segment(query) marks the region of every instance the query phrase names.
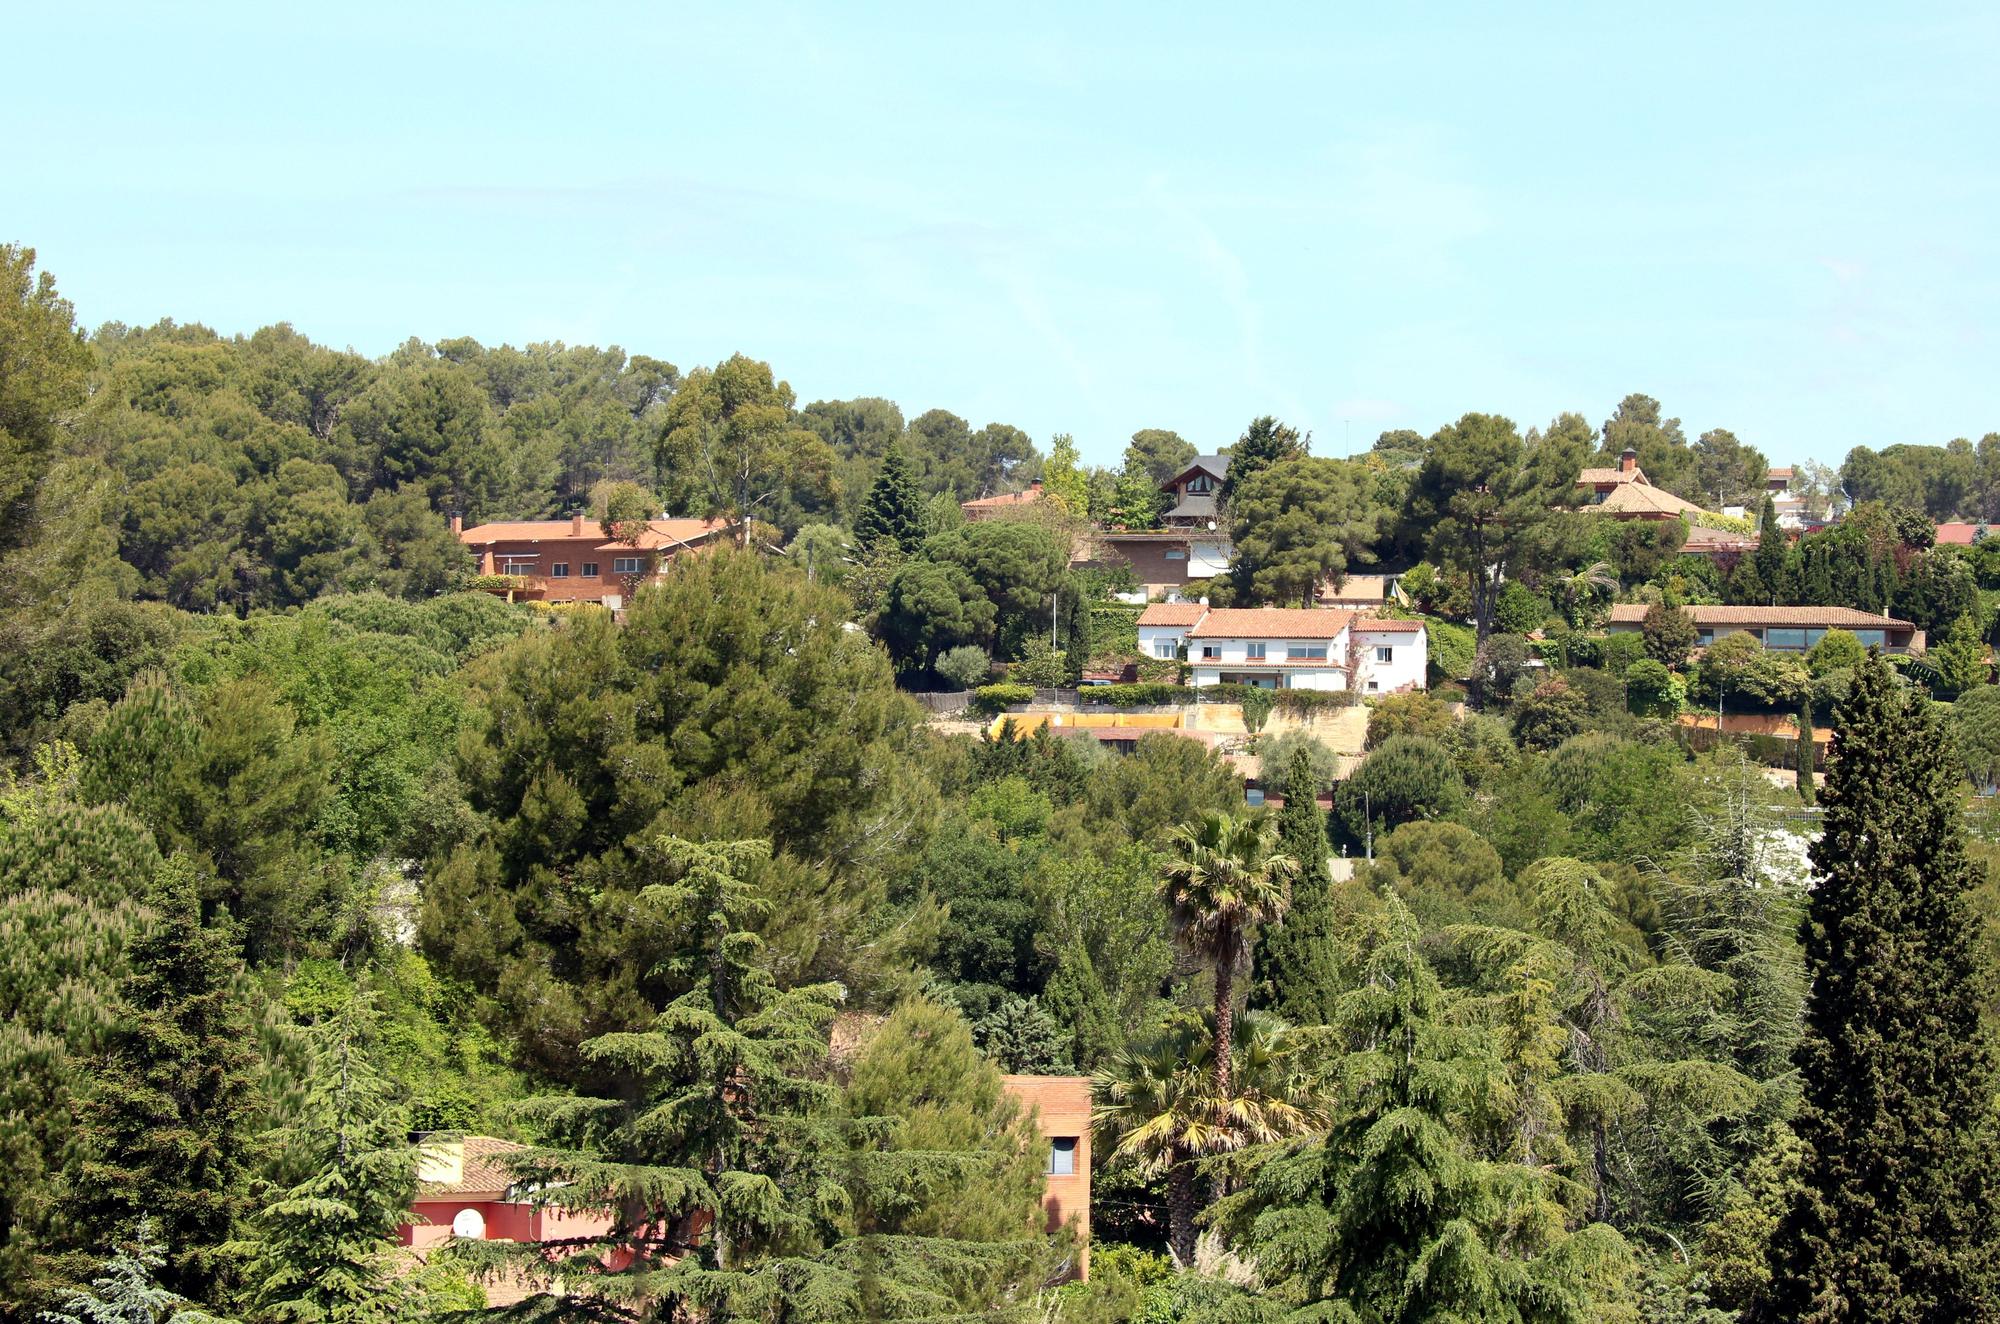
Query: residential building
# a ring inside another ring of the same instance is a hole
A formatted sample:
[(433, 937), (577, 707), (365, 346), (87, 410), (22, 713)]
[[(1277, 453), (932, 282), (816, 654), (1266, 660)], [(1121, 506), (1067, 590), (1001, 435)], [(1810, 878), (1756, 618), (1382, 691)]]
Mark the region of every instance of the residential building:
[(567, 520), (494, 522), (465, 529), (459, 516), (452, 517), (452, 532), (479, 558), (479, 574), (488, 579), (490, 590), (516, 601), (595, 602), (615, 611), (622, 608), (641, 582), (665, 574), (676, 556), (714, 544), (730, 527), (725, 521), (663, 518), (647, 521), (643, 529), (627, 539), (613, 539), (601, 522), (578, 514)]
[(1716, 557), (1721, 556), (1740, 556), (1754, 554), (1759, 544), (1759, 537), (1754, 534), (1746, 534), (1699, 525), (1691, 525), (1681, 549), (1682, 554)]
[[(1815, 606), (1734, 606), (1700, 605), (1685, 607), (1696, 627), (1698, 646), (1705, 647), (1718, 639), (1741, 633), (1757, 638), (1769, 649), (1802, 653), (1820, 641), (1830, 628), (1853, 632), (1864, 646), (1878, 646), (1891, 653), (1923, 652), (1926, 636), (1910, 622), (1845, 607)], [(1606, 630), (1613, 633), (1634, 632), (1642, 629), (1647, 604), (1619, 604), (1612, 608)]]
[[(419, 1148), (418, 1193), (412, 1208), (413, 1218), (399, 1229), (399, 1242), (419, 1260), (450, 1239), (532, 1243), (603, 1235), (612, 1226), (609, 1213), (569, 1211), (551, 1207), (538, 1208), (516, 1186), (506, 1157), (525, 1148), (513, 1142), (485, 1136), (426, 1139)], [(484, 1284), (489, 1306), (514, 1305), (532, 1291), (524, 1279), (512, 1275)]]
[(1398, 584), (1400, 575), (1370, 572), (1346, 574), (1337, 586), (1329, 582), (1323, 583), (1319, 591), (1316, 604), (1321, 607), (1346, 609), (1361, 612), (1377, 612), (1408, 603), (1407, 596), (1402, 593)]
[(1038, 479), (1030, 482), (1027, 488), (1019, 492), (999, 494), (959, 503), (968, 522), (977, 522), (991, 518), (996, 515), (1038, 502), (1042, 499), (1044, 492), (1042, 482)]
[[(399, 1242), (420, 1260), (451, 1238), (528, 1243), (603, 1236), (611, 1227), (610, 1214), (536, 1207), (527, 1191), (518, 1188), (506, 1159), (525, 1146), (486, 1136), (426, 1139), (419, 1148), (418, 1193), (412, 1207), (413, 1217), (399, 1228)], [(1031, 1114), (1048, 1145), (1044, 1202), (1051, 1231), (1071, 1222), (1081, 1248), (1077, 1276), (1087, 1273), (1090, 1223), (1090, 1140), (1091, 1080), (1086, 1076), (1003, 1076), (1003, 1088)], [(487, 1284), (488, 1305), (511, 1305), (527, 1295), (527, 1285), (516, 1278)]]
[(1991, 526), (1983, 522), (1944, 522), (1936, 525), (1935, 542), (1940, 545), (1970, 546), (1991, 535)]
[(1654, 486), (1638, 465), (1636, 451), (1628, 448), (1621, 455), (1617, 467), (1586, 467), (1580, 471), (1576, 484), (1578, 502), (1584, 510), (1621, 519), (1663, 520), (1702, 512), (1699, 506)]
[(1790, 492), (1795, 474), (1794, 468), (1790, 466), (1770, 467), (1767, 471), (1766, 491), (1774, 496)]
[(1189, 631), (1208, 610), (1206, 603), (1166, 602), (1148, 605), (1138, 616), (1137, 627), (1139, 652), (1146, 658), (1158, 660), (1171, 660), (1179, 656)]
[(1220, 494), (1231, 462), (1226, 454), (1196, 456), (1182, 471), (1162, 485), (1162, 489), (1175, 497), (1175, 504), (1162, 515), (1162, 523), (1170, 528), (1214, 530), (1217, 526)]
[(1162, 517), (1162, 528), (1133, 530), (1116, 527), (1097, 530), (1073, 558), (1074, 565), (1129, 566), (1147, 598), (1171, 597), (1188, 585), (1228, 573), (1234, 552), (1218, 504), (1220, 491), (1230, 463), (1227, 455), (1196, 456), (1181, 472), (1160, 486), (1174, 501)]
[(1072, 1224), (1081, 1252), (1076, 1268), (1078, 1278), (1087, 1277), (1090, 1226), (1091, 1118), (1092, 1093), (1090, 1077), (1078, 1076), (1005, 1075), (1002, 1082), (1006, 1092), (1030, 1112), (1047, 1145), (1044, 1204), (1050, 1231)]
[(1191, 683), (1197, 686), (1238, 683), (1270, 688), (1334, 690), (1354, 689), (1369, 694), (1424, 688), (1427, 665), (1427, 640), (1422, 623), (1386, 620), (1335, 609), (1256, 608), (1207, 610), (1185, 633)]

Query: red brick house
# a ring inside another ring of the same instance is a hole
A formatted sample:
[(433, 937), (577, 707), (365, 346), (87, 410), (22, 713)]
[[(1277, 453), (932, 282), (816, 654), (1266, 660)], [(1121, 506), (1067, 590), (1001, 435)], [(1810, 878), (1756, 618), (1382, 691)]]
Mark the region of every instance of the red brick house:
[(675, 556), (711, 545), (730, 528), (725, 521), (663, 518), (647, 521), (644, 530), (629, 540), (614, 539), (599, 521), (579, 515), (567, 520), (494, 522), (465, 528), (457, 515), (452, 518), (453, 533), (479, 559), (479, 571), (490, 590), (518, 601), (593, 602), (614, 610), (621, 609), (641, 582), (666, 573)]

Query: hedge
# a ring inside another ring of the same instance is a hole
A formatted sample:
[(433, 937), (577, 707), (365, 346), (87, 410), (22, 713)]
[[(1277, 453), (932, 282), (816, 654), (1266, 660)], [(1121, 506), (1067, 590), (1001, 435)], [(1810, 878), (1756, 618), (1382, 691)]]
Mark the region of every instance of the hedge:
[(1034, 687), (1016, 684), (998, 683), (981, 687), (974, 691), (971, 706), (976, 711), (989, 716), (994, 715), (1009, 707), (1027, 704), (1034, 699)]

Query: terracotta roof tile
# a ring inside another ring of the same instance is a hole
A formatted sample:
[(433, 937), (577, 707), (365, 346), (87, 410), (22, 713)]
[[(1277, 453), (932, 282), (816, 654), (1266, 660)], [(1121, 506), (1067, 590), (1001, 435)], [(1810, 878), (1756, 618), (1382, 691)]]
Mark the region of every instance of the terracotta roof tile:
[(1001, 494), (970, 500), (960, 503), (962, 509), (977, 510), (1000, 508), (1032, 503), (1040, 500), (1043, 494), (1040, 482), (1035, 482), (1028, 489), (1018, 492)]
[(1209, 609), (1205, 605), (1198, 603), (1175, 602), (1151, 604), (1144, 609), (1136, 621), (1139, 626), (1165, 626), (1192, 625), (1198, 622)]
[(1252, 609), (1212, 609), (1190, 632), (1190, 638), (1278, 638), (1332, 639), (1345, 629), (1354, 616), (1354, 612), (1335, 609), (1256, 608)]
[(1353, 621), (1353, 629), (1358, 633), (1417, 633), (1425, 630), (1424, 622), (1385, 618), (1363, 617)]
[(1577, 481), (1577, 486), (1595, 486), (1601, 484), (1613, 484), (1638, 483), (1651, 485), (1641, 470), (1636, 469), (1628, 471), (1613, 467), (1587, 467), (1580, 471)]
[(1676, 515), (1701, 512), (1701, 507), (1649, 484), (1627, 483), (1616, 488), (1601, 502), (1583, 507), (1583, 511), (1612, 514), (1667, 514)]
[(492, 1137), (469, 1135), (460, 1140), (426, 1140), (420, 1147), (431, 1156), (420, 1170), (429, 1170), (432, 1163), (449, 1163), (455, 1152), (459, 1155), (460, 1174), (457, 1180), (443, 1181), (425, 1180), (420, 1184), (424, 1195), (466, 1195), (478, 1193), (504, 1193), (514, 1182), (511, 1168), (506, 1164), (506, 1157), (525, 1149), (521, 1144)]
[[(1910, 622), (1845, 607), (1831, 606), (1749, 606), (1693, 605), (1685, 608), (1697, 626), (1758, 626), (1840, 628), (1913, 629)], [(1620, 604), (1612, 606), (1609, 621), (1619, 624), (1641, 624), (1649, 607), (1645, 604)]]

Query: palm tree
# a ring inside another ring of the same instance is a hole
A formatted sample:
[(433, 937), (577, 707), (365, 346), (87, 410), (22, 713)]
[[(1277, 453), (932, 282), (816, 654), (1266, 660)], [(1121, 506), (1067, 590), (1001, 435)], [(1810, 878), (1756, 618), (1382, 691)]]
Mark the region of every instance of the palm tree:
[(1573, 629), (1579, 629), (1590, 623), (1601, 600), (1608, 600), (1617, 594), (1620, 584), (1613, 567), (1606, 561), (1597, 561), (1558, 579), (1554, 584), (1563, 608), (1565, 617)]
[(1174, 857), (1163, 870), (1159, 893), (1168, 906), (1175, 939), (1195, 956), (1212, 964), (1215, 972), (1214, 1052), (1217, 1096), (1230, 1096), (1234, 982), (1248, 969), (1256, 926), (1278, 921), (1290, 905), (1290, 881), (1298, 871), (1297, 861), (1277, 849), (1270, 821), (1262, 816), (1238, 818), (1212, 810), (1193, 823), (1176, 826), (1167, 842)]
[(1168, 1189), (1169, 1245), (1180, 1264), (1191, 1265), (1196, 1246), (1196, 1162), (1201, 1159), (1300, 1136), (1323, 1127), (1329, 1114), (1319, 1080), (1301, 1069), (1300, 1046), (1289, 1025), (1274, 1014), (1250, 1011), (1235, 1026), (1235, 1052), (1243, 1064), (1232, 1097), (1217, 1090), (1214, 1026), (1185, 1022), (1124, 1050), (1095, 1075), (1093, 1122), (1107, 1138), (1115, 1138), (1112, 1156), (1133, 1161), (1143, 1178), (1165, 1177)]

